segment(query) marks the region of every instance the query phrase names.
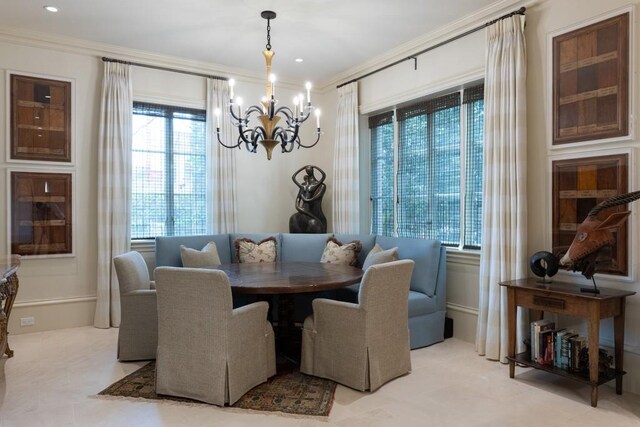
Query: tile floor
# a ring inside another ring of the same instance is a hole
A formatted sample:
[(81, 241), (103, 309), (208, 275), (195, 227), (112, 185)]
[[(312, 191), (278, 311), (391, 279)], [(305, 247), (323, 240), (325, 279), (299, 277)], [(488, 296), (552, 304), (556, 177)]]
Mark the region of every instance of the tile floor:
[(507, 366), (488, 361), (476, 355), (472, 344), (454, 339), (426, 348), (412, 351), (413, 372), (387, 384), (374, 393), (361, 393), (338, 385), (332, 411), (327, 419), (242, 411), (237, 409), (202, 406), (193, 407), (164, 402), (160, 403), (130, 400), (108, 400), (91, 397), (102, 389), (136, 369), (144, 363), (118, 363), (115, 359), (117, 329), (104, 330), (85, 327), (56, 331), (10, 336), (10, 344), (16, 355), (11, 359), (0, 358), (0, 426), (228, 426), (339, 426), (352, 427), (403, 426), (640, 426), (640, 396), (627, 393), (618, 397), (610, 386), (601, 386), (598, 408), (589, 407), (589, 387), (542, 372), (517, 367), (515, 380), (509, 379)]

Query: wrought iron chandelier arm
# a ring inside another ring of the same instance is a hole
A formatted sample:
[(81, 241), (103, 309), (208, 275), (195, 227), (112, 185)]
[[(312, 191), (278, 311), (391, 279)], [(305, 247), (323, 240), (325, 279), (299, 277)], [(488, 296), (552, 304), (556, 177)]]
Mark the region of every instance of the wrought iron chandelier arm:
[(244, 136), (246, 149), (250, 152), (255, 153), (257, 150), (258, 135), (256, 133), (255, 129), (246, 129), (245, 128), (244, 133), (248, 135), (249, 137)]
[(239, 134), (238, 145), (244, 142), (248, 151), (256, 153), (257, 144), (258, 140), (265, 137), (266, 133), (262, 127), (251, 129), (244, 129), (242, 125), (238, 125)]
[(241, 144), (242, 142), (239, 138), (235, 145), (228, 145), (223, 142), (220, 137), (220, 132), (218, 127), (216, 134), (217, 138), (217, 139), (220, 144), (226, 148), (231, 148), (231, 149), (239, 147)]
[(274, 115), (279, 115), (281, 114), (285, 116), (288, 122), (295, 118), (295, 116), (293, 112), (290, 108), (286, 106), (282, 106), (275, 110)]
[(223, 141), (220, 137), (221, 133), (219, 125), (216, 129), (216, 136), (218, 141), (223, 147), (232, 149), (235, 148), (239, 147), (241, 144), (241, 142), (239, 138), (236, 144), (229, 145), (224, 142)]
[[(238, 124), (241, 124), (243, 120), (242, 117), (236, 115), (234, 111), (234, 108), (235, 104), (231, 103), (229, 105), (229, 111), (232, 119), (237, 120), (235, 121), (239, 123)], [(237, 126), (239, 125), (235, 125)]]
[(295, 131), (290, 127), (286, 129), (280, 127), (274, 128), (273, 139), (280, 141), (280, 145), (283, 153), (287, 153), (292, 151), (294, 147), (297, 138), (299, 140), (297, 136), (297, 126)]
[(298, 138), (299, 126), (291, 126), (284, 128), (279, 126), (274, 129), (273, 138), (281, 141), (281, 143), (286, 144), (294, 142)]
[(315, 146), (319, 141), (320, 137), (322, 133), (320, 129), (321, 128), (317, 128), (316, 133), (317, 136), (315, 141), (311, 144), (310, 145), (306, 145), (301, 143), (300, 140), (297, 141), (298, 147), (309, 148), (311, 148)]
[(257, 105), (252, 105), (246, 110), (245, 114), (245, 118), (248, 119), (251, 115), (251, 114), (255, 113), (259, 115), (263, 114), (264, 113), (262, 107)]

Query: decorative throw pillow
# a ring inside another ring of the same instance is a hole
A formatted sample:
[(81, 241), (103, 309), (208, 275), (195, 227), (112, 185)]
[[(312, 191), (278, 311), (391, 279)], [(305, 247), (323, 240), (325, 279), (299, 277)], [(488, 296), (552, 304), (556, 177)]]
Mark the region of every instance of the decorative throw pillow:
[(336, 239), (332, 237), (327, 239), (327, 243), (322, 255), (320, 262), (323, 263), (332, 263), (350, 265), (356, 265), (358, 255), (362, 249), (362, 245), (360, 241), (356, 240), (344, 245)]
[(234, 243), (236, 250), (236, 258), (239, 263), (273, 262), (275, 262), (277, 258), (277, 249), (275, 237), (269, 237), (257, 243), (251, 239), (245, 238), (237, 239)]
[(380, 245), (376, 243), (372, 250), (368, 254), (363, 264), (362, 270), (366, 271), (370, 266), (394, 261), (398, 259), (398, 248), (396, 247), (386, 250), (383, 249)]
[(195, 268), (220, 265), (221, 263), (215, 242), (210, 242), (201, 250), (189, 248), (183, 245), (180, 245), (181, 256), (183, 267)]

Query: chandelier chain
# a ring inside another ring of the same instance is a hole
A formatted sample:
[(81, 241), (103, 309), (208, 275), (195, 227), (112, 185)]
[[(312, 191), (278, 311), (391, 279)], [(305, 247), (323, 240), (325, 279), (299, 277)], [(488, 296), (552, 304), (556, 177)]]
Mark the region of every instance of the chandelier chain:
[(271, 39), (270, 32), (271, 28), (270, 23), (270, 19), (267, 19), (267, 41), (266, 48), (269, 52), (271, 49), (271, 45), (270, 41)]

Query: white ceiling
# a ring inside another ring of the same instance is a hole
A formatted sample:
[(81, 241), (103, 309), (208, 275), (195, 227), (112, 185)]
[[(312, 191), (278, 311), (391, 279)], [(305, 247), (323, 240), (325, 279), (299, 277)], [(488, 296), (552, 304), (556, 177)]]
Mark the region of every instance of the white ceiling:
[[(324, 82), (391, 49), (459, 20), (491, 5), (515, 2), (503, 0), (226, 0), (0, 0), (0, 26), (53, 34), (219, 65), (226, 68), (261, 70), (265, 66), (261, 53), (266, 43), (266, 21), (259, 16), (262, 10), (273, 10), (279, 15), (272, 21), (271, 44), (275, 52), (273, 72), (290, 81), (314, 80)], [(60, 10), (57, 14), (44, 11), (44, 4), (56, 5)], [(302, 56), (304, 62), (296, 63), (294, 59)]]

